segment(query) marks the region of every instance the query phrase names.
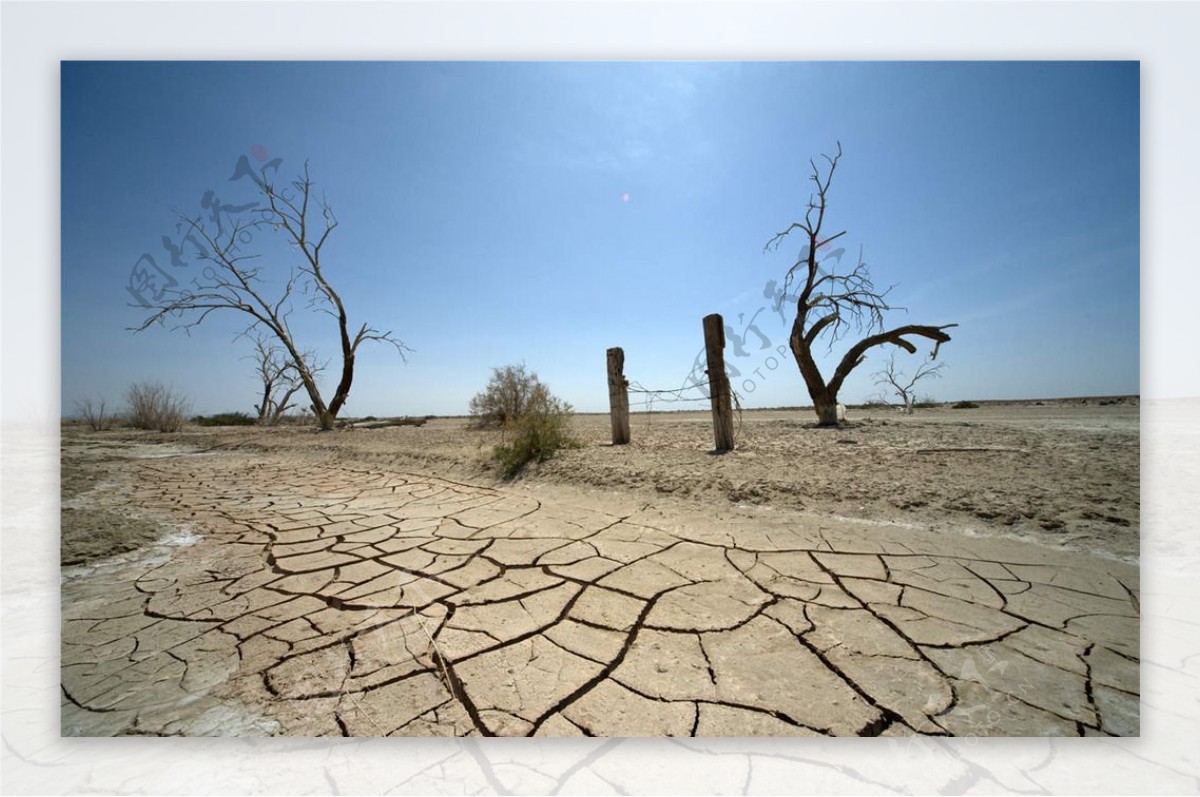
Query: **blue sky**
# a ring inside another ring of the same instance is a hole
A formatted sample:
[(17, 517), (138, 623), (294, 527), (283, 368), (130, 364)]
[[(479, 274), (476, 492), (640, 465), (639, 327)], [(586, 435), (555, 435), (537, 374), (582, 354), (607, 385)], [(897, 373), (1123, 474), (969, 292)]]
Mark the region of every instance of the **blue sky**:
[[(842, 230), (851, 255), (861, 247), (878, 285), (894, 285), (892, 323), (960, 324), (940, 353), (948, 367), (927, 390), (941, 400), (1137, 393), (1139, 364), (1139, 72), (1137, 63), (98, 63), (64, 62), (62, 69), (62, 396), (64, 413), (89, 396), (118, 404), (130, 382), (155, 378), (190, 396), (196, 411), (251, 410), (257, 395), (242, 316), (214, 316), (189, 334), (162, 328), (129, 332), (145, 316), (128, 291), (131, 271), (144, 252), (184, 284), (203, 268), (196, 260), (172, 267), (161, 238), (179, 239), (174, 211), (198, 214), (206, 190), (232, 204), (255, 200), (247, 180), (230, 181), (236, 161), (257, 145), (282, 162), (280, 175), (294, 175), (306, 161), (341, 223), (327, 245), (326, 268), (355, 321), (392, 330), (414, 350), (406, 363), (385, 345), (362, 349), (347, 415), (460, 414), (496, 365), (522, 361), (580, 411), (606, 410), (605, 349), (624, 347), (627, 377), (651, 388), (681, 387), (702, 344), (701, 318), (717, 311), (739, 332), (753, 319), (743, 358), (727, 348), (736, 388), (748, 407), (808, 404), (794, 361), (767, 361), (788, 330), (762, 293), (769, 280), (781, 280), (799, 244), (764, 255), (765, 241), (801, 215), (808, 195), (808, 160), (842, 144), (845, 153), (830, 193), (829, 230)], [(292, 318), (304, 344), (336, 356), (336, 331), (327, 316), (306, 314), (301, 304)], [(842, 400), (857, 403), (875, 391), (871, 377), (888, 355), (878, 348), (844, 385)], [(290, 253), (265, 233), (251, 243), (267, 268), (286, 271)]]

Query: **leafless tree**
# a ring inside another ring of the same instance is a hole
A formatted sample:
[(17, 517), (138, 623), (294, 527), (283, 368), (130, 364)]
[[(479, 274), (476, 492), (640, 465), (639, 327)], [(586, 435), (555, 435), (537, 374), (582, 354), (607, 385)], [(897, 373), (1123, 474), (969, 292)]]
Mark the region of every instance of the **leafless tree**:
[[(262, 384), (262, 396), (259, 404), (255, 405), (259, 424), (275, 424), (289, 410), (296, 406), (291, 400), (304, 386), (299, 369), (283, 349), (262, 334), (255, 334), (252, 338), (255, 350), (251, 356), (255, 364), (255, 371)], [(326, 367), (327, 363), (317, 363), (315, 352), (309, 350), (301, 354), (310, 374), (315, 377)]]
[[(253, 179), (266, 205), (246, 217), (230, 218), (223, 223), (180, 215), (200, 259), (206, 263), (202, 278), (193, 279), (194, 291), (183, 287), (166, 290), (135, 331), (142, 331), (157, 323), (188, 331), (216, 311), (233, 311), (248, 316), (247, 332), (263, 331), (279, 344), (308, 395), (320, 428), (330, 430), (349, 395), (353, 381), (355, 360), (360, 344), (371, 340), (393, 345), (403, 359), (409, 349), (389, 331), (381, 331), (364, 322), (353, 332), (342, 298), (329, 281), (322, 258), (323, 249), (338, 222), (328, 202), (316, 197), (307, 162), (301, 176), (291, 183), (291, 188), (278, 188), (264, 167)], [(330, 401), (326, 402), (320, 391), (311, 362), (294, 337), (289, 320), (297, 293), (309, 297), (308, 306), (328, 314), (337, 321), (341, 352), (340, 379)], [(270, 230), (284, 235), (292, 251), (298, 253), (297, 264), (288, 267), (285, 280), (282, 267), (275, 269), (276, 285), (273, 289), (264, 276), (265, 266), (255, 264), (261, 256), (242, 253), (241, 248), (253, 230)]]
[(916, 384), (925, 378), (940, 378), (945, 363), (928, 360), (921, 363), (913, 374), (909, 376), (895, 364), (895, 352), (891, 352), (886, 366), (874, 375), (876, 385), (880, 387), (885, 403), (887, 395), (894, 394), (900, 399), (904, 413), (911, 413), (916, 397)]
[(101, 399), (97, 402), (91, 398), (75, 401), (75, 407), (77, 412), (89, 426), (92, 431), (105, 431), (110, 428), (113, 420), (111, 415), (106, 415), (106, 401)]
[[(867, 351), (882, 344), (892, 344), (914, 354), (917, 349), (908, 337), (922, 337), (932, 340), (934, 358), (940, 345), (951, 340), (945, 330), (957, 324), (939, 326), (907, 325), (886, 329), (883, 314), (893, 308), (886, 299), (890, 289), (880, 290), (875, 287), (867, 265), (860, 256), (852, 270), (840, 270), (840, 257), (821, 257), (829, 244), (845, 235), (845, 230), (829, 235), (825, 231), (828, 192), (843, 151), (839, 142), (836, 156), (823, 156), (827, 166), (823, 169), (810, 159), (811, 177), (816, 191), (810, 195), (803, 220), (794, 222), (767, 242), (764, 251), (773, 252), (793, 233), (802, 234), (805, 240), (800, 254), (787, 273), (781, 296), (796, 295), (796, 314), (789, 337), (790, 347), (807, 387), (822, 426), (837, 426), (838, 393), (848, 375), (863, 362)], [(822, 376), (812, 351), (822, 335), (827, 335), (830, 347), (850, 331), (865, 335), (846, 351), (828, 381)]]

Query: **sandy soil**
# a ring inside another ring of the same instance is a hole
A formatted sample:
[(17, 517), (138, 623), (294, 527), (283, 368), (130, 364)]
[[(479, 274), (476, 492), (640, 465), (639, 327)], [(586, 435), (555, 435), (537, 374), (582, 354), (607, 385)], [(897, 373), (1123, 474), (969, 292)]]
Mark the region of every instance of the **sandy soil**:
[(132, 484), (131, 475), (119, 465), (137, 459), (157, 458), (192, 450), (172, 445), (119, 439), (119, 434), (74, 435), (67, 429), (61, 457), (60, 563), (64, 566), (89, 564), (149, 546), (175, 530), (170, 520), (159, 515), (149, 520), (138, 507), (130, 506), (125, 499), (126, 491)]
[[(1101, 406), (1095, 404), (1010, 404), (962, 411), (945, 408), (918, 410), (910, 416), (891, 410), (851, 410), (847, 425), (837, 430), (817, 429), (805, 414), (797, 411), (747, 411), (741, 418), (735, 452), (713, 456), (711, 418), (708, 412), (638, 414), (631, 419), (633, 441), (628, 446), (611, 447), (608, 415), (577, 415), (572, 430), (586, 445), (528, 469), (515, 483), (609, 489), (661, 499), (673, 496), (691, 507), (753, 505), (799, 510), (818, 518), (831, 516), (969, 534), (1003, 535), (1136, 562), (1139, 548), (1139, 408), (1134, 404)], [(315, 433), (307, 429), (225, 428), (143, 438), (169, 440), (205, 449), (258, 449), (321, 456), (362, 458), (420, 472), (494, 484), (500, 481), (489, 452), (501, 439), (498, 433), (471, 429), (464, 418), (433, 419), (424, 426)]]

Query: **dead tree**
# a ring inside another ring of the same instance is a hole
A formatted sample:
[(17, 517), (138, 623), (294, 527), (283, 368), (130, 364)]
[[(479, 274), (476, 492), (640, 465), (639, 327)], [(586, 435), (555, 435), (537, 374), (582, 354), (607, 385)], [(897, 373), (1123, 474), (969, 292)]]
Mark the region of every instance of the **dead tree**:
[(97, 403), (89, 398), (75, 401), (76, 411), (88, 425), (92, 431), (106, 431), (112, 426), (112, 415), (106, 415), (106, 400), (100, 399)]
[[(838, 393), (848, 375), (865, 360), (866, 352), (875, 347), (890, 343), (914, 354), (917, 349), (908, 337), (923, 337), (934, 341), (933, 358), (941, 344), (951, 340), (945, 330), (957, 324), (937, 326), (909, 325), (885, 329), (883, 313), (894, 308), (886, 301), (890, 289), (880, 290), (875, 287), (867, 265), (860, 255), (854, 269), (839, 271), (841, 257), (822, 257), (821, 253), (834, 241), (842, 237), (845, 230), (830, 235), (825, 232), (828, 191), (842, 152), (840, 142), (835, 157), (823, 156), (828, 166), (823, 170), (810, 159), (811, 177), (816, 192), (810, 195), (803, 220), (794, 222), (767, 242), (764, 252), (775, 251), (792, 233), (803, 234), (804, 242), (800, 254), (787, 273), (781, 297), (796, 295), (796, 314), (789, 337), (790, 347), (813, 402), (821, 426), (837, 426)], [(824, 378), (812, 354), (822, 335), (827, 335), (829, 348), (850, 331), (866, 335), (846, 351), (828, 381)], [(829, 260), (835, 261), (831, 267), (824, 267)]]
[[(255, 334), (253, 338), (255, 350), (251, 356), (255, 364), (255, 372), (262, 384), (262, 396), (259, 404), (255, 405), (259, 423), (274, 425), (289, 410), (296, 406), (290, 399), (305, 386), (299, 369), (282, 348), (261, 334)], [(315, 378), (326, 367), (327, 363), (317, 364), (315, 352), (309, 350), (301, 354), (310, 374)]]
[(874, 374), (875, 382), (881, 389), (881, 395), (886, 403), (886, 394), (893, 393), (901, 400), (902, 408), (906, 414), (912, 412), (916, 396), (916, 385), (920, 380), (928, 378), (940, 378), (945, 362), (934, 363), (932, 360), (924, 361), (910, 377), (897, 367), (893, 351), (884, 369)]
[[(248, 317), (247, 333), (263, 332), (279, 343), (308, 395), (320, 428), (331, 429), (351, 390), (357, 353), (362, 342), (377, 341), (393, 345), (403, 359), (409, 349), (389, 331), (380, 331), (364, 322), (352, 333), (344, 302), (327, 277), (322, 256), (326, 242), (338, 223), (328, 202), (315, 196), (307, 162), (301, 176), (286, 190), (274, 185), (265, 168), (252, 177), (265, 205), (246, 218), (229, 218), (224, 221), (180, 215), (200, 260), (208, 264), (190, 286), (168, 289), (150, 306), (150, 314), (133, 331), (140, 332), (158, 323), (186, 331), (200, 324), (214, 311), (235, 311)], [(308, 307), (325, 312), (337, 321), (341, 350), (341, 376), (332, 397), (327, 403), (319, 389), (312, 366), (293, 335), (289, 320), (296, 292), (309, 296)], [(254, 230), (282, 233), (292, 251), (300, 255), (285, 273), (282, 266), (273, 269), (276, 284), (272, 287), (263, 273), (268, 267), (255, 264), (260, 256), (241, 252), (242, 246)]]

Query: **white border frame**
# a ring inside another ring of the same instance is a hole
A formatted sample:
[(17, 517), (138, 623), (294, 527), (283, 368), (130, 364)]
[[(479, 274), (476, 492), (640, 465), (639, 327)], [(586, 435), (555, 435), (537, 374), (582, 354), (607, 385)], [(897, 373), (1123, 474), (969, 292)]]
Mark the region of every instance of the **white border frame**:
[(1200, 624), (1197, 619), (1199, 547), (1191, 529), (1200, 513), (1200, 401), (1145, 401), (1143, 416), (1142, 739), (853, 740), (423, 740), (59, 739), (57, 508), (59, 352), (59, 59), (706, 59), (1130, 59), (1142, 62), (1143, 124), (1142, 394), (1151, 400), (1200, 395), (1200, 372), (1187, 333), (1200, 278), (1187, 236), (1200, 216), (1200, 171), (1192, 144), (1200, 124), (1200, 101), (1192, 80), (1200, 71), (1194, 32), (1200, 29), (1200, 6), (1185, 3), (637, 2), (493, 2), (335, 3), (3, 3), (0, 77), (0, 207), (3, 211), (0, 418), (3, 424), (2, 634), (2, 757), (4, 793), (144, 792), (165, 793), (453, 793), (468, 792), (843, 793), (941, 790), (1194, 793), (1200, 790)]

